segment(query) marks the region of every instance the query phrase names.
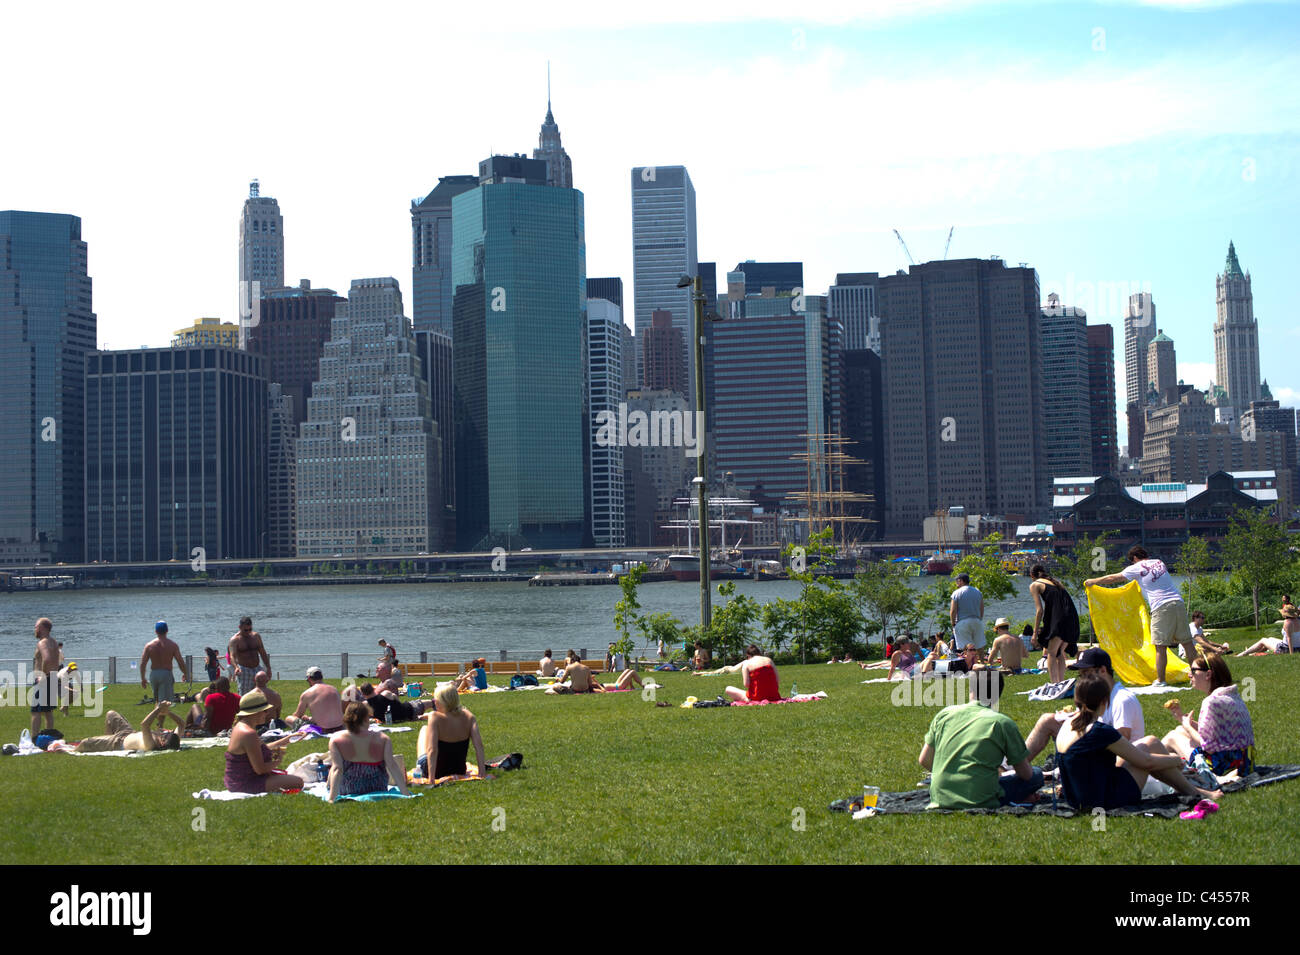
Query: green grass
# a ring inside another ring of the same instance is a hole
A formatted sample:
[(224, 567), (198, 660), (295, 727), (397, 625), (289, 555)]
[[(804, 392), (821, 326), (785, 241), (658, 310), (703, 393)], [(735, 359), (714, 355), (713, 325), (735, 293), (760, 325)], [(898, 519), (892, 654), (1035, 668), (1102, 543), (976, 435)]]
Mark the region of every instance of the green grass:
[[(884, 817), (858, 822), (826, 810), (832, 800), (856, 794), (866, 782), (889, 790), (910, 789), (922, 776), (915, 759), (935, 708), (892, 706), (889, 685), (859, 685), (868, 675), (854, 666), (782, 667), (782, 688), (795, 679), (803, 691), (827, 690), (830, 699), (809, 704), (691, 711), (676, 707), (688, 694), (709, 698), (729, 679), (658, 673), (671, 708), (656, 708), (636, 693), (591, 697), (548, 697), (538, 692), (491, 694), (467, 699), (479, 719), (489, 757), (520, 751), (527, 767), (484, 784), (460, 784), (428, 792), (418, 800), (333, 806), (294, 794), (224, 804), (194, 800), (191, 792), (221, 785), (223, 753), (219, 748), (128, 759), (48, 755), (0, 759), (0, 790), (6, 824), (0, 863), (137, 863), (197, 861), (237, 849), (243, 862), (338, 863), (370, 857), (377, 845), (397, 846), (400, 861), (554, 862), (1107, 863), (1294, 863), (1300, 823), (1294, 809), (1300, 781), (1229, 795), (1221, 811), (1202, 823), (1139, 818), (1108, 818), (1106, 832), (1093, 831), (1091, 818), (1018, 818), (961, 815)], [(1252, 713), (1260, 756), (1265, 763), (1300, 763), (1294, 716), (1300, 701), (1300, 662), (1280, 656), (1231, 661), (1235, 677), (1255, 679)], [(1044, 678), (1011, 677), (1004, 709), (1027, 733), (1037, 715), (1050, 707), (1016, 695)], [(106, 701), (138, 725), (145, 712), (138, 687), (113, 687)], [(102, 732), (102, 722), (74, 712), (55, 721), (70, 739)], [(0, 739), (13, 742), (30, 718), (24, 709), (0, 707)], [(1141, 697), (1150, 733), (1164, 734), (1173, 724), (1157, 697)], [(415, 732), (395, 735), (396, 750), (414, 765)], [(291, 746), (290, 760), (326, 746), (318, 742)], [(276, 684), (292, 702), (305, 683)], [(1178, 693), (1185, 705), (1200, 702), (1189, 688)], [(1229, 632), (1236, 647), (1254, 631)]]

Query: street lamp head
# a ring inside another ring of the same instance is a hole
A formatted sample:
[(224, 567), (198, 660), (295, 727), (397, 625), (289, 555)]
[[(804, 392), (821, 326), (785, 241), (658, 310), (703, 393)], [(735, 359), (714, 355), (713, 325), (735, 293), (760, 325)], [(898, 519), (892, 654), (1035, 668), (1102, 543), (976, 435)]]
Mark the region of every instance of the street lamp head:
[(693, 283), (694, 280), (692, 276), (683, 274), (677, 283), (677, 288), (683, 288), (690, 287)]

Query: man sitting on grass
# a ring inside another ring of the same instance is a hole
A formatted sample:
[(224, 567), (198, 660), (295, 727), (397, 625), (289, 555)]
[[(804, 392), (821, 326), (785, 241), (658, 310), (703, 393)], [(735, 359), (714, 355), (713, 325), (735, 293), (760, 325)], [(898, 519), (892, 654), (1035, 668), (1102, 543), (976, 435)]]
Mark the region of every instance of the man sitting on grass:
[[(323, 671), (317, 666), (312, 666), (305, 672), (310, 687), (302, 693), (296, 711), (286, 720), (291, 727), (295, 727), (309, 714), (312, 724), (320, 734), (332, 734), (343, 729), (343, 703), (339, 689), (324, 681)], [(350, 690), (357, 689), (353, 685)]]
[(180, 718), (171, 712), (169, 701), (163, 700), (145, 718), (140, 731), (133, 731), (129, 722), (115, 711), (109, 710), (105, 717), (106, 735), (86, 738), (77, 745), (78, 751), (85, 753), (123, 750), (148, 751), (180, 748), (180, 738), (177, 732), (152, 731), (156, 719), (172, 719), (183, 731), (184, 725)]
[(1004, 617), (999, 617), (995, 624), (995, 637), (988, 657), (989, 665), (993, 665), (995, 659), (1000, 661), (1003, 668), (1014, 674), (1022, 672), (1025, 655), (1025, 647), (1020, 637), (1011, 634), (1009, 621)]
[[(1107, 706), (1097, 721), (1112, 726), (1127, 740), (1135, 743), (1146, 737), (1143, 710), (1135, 695), (1116, 680), (1109, 654), (1099, 647), (1090, 647), (1082, 652), (1074, 663), (1067, 668), (1081, 673), (1096, 669), (1109, 687), (1110, 695)], [(1050, 740), (1054, 740), (1070, 716), (1063, 710), (1042, 714), (1026, 741), (1030, 760), (1036, 758)]]
[[(925, 743), (919, 757), (920, 765), (933, 772), (930, 787), (931, 799), (928, 809), (991, 809), (1014, 802), (1023, 802), (1043, 785), (1042, 771), (1031, 766), (1023, 738), (1015, 722), (994, 709), (1005, 685), (1001, 671), (983, 669), (973, 672), (969, 679), (970, 703), (946, 707), (935, 716), (925, 737)], [(999, 778), (999, 769), (1004, 759), (1014, 767), (1014, 774)]]

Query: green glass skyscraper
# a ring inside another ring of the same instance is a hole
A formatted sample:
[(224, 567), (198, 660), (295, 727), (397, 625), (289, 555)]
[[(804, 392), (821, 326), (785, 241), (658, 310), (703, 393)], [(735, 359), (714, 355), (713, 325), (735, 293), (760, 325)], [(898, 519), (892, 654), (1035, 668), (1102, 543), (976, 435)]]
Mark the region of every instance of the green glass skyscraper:
[[(575, 189), (537, 184), (542, 177), (480, 175), (485, 184), (453, 198), (453, 368), (456, 427), (457, 539), (459, 549), (580, 547), (587, 539), (585, 459), (587, 438), (585, 379), (586, 280), (583, 194)], [(497, 156), (479, 168), (490, 171)]]

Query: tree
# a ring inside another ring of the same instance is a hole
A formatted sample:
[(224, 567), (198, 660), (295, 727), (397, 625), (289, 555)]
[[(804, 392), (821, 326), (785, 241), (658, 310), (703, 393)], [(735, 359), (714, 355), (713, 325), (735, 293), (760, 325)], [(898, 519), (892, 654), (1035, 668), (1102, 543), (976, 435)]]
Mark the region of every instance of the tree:
[(855, 577), (850, 587), (860, 606), (865, 607), (868, 612), (863, 615), (875, 630), (888, 637), (891, 625), (896, 621), (903, 623), (914, 613), (918, 596), (907, 583), (907, 579), (901, 569), (889, 563), (877, 562), (868, 565), (866, 569)]
[(614, 646), (615, 652), (623, 654), (628, 660), (634, 647), (632, 632), (634, 628), (643, 633), (645, 632), (639, 612), (640, 608), (637, 591), (645, 569), (643, 565), (638, 565), (620, 577), (619, 582), (622, 594), (621, 599), (615, 604), (614, 625), (621, 636)]
[(1002, 567), (1003, 556), (999, 544), (1003, 537), (996, 532), (991, 534), (974, 550), (962, 558), (954, 569), (954, 574), (966, 572), (970, 577), (971, 583), (983, 596), (986, 601), (1005, 599), (1014, 595), (1015, 589), (1008, 574)]
[[(862, 618), (855, 601), (845, 584), (826, 573), (817, 573), (834, 568), (833, 529), (827, 528), (811, 534), (805, 545), (787, 545), (784, 551), (790, 578), (800, 581), (803, 586), (797, 605), (800, 627), (791, 648), (797, 643), (801, 662), (806, 663), (808, 652), (824, 647), (834, 652), (850, 652), (858, 646), (856, 637), (862, 632)], [(786, 634), (789, 621), (782, 609), (774, 608), (772, 613), (764, 612), (764, 622), (780, 623)]]
[[(1073, 549), (1065, 554), (1056, 555), (1051, 571), (1052, 575), (1067, 587), (1079, 610), (1081, 618), (1087, 616), (1087, 603), (1083, 581), (1117, 572), (1120, 567), (1119, 562), (1108, 557), (1105, 541), (1116, 534), (1113, 530), (1094, 536), (1082, 536), (1076, 539)], [(1083, 608), (1078, 608), (1078, 597), (1083, 598)]]
[(718, 585), (718, 595), (725, 601), (714, 610), (709, 630), (701, 639), (702, 643), (722, 659), (730, 660), (742, 658), (745, 648), (752, 642), (752, 628), (762, 615), (762, 606), (750, 596), (735, 594), (735, 582), (725, 581)]
[(1259, 630), (1259, 595), (1263, 592), (1284, 587), (1293, 566), (1286, 531), (1265, 512), (1253, 508), (1237, 509), (1221, 548), (1225, 567), (1230, 570), (1232, 577), (1250, 591), (1253, 605), (1255, 630)]

